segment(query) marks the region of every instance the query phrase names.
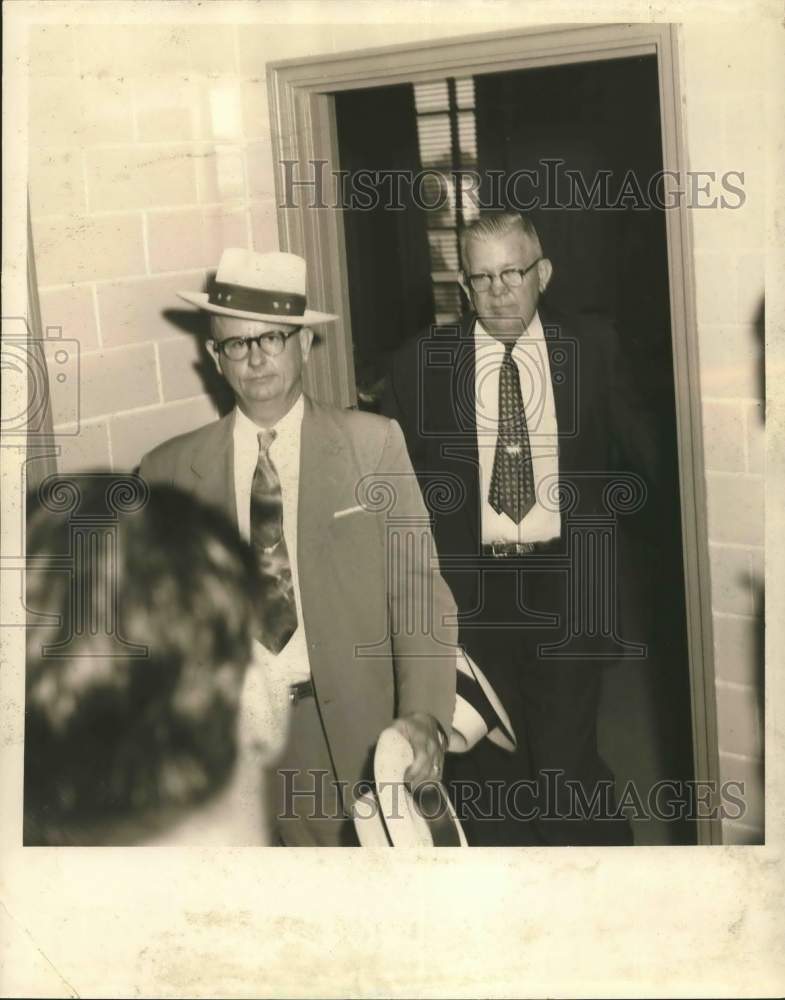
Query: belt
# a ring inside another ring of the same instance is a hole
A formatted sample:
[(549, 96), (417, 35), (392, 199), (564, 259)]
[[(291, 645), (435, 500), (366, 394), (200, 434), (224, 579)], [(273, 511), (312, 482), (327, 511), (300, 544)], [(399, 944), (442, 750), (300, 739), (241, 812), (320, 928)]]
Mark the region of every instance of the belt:
[(312, 679), (297, 682), (289, 686), (288, 692), (289, 702), (295, 704), (304, 699), (309, 697), (313, 697), (315, 693)]
[(552, 551), (558, 547), (560, 539), (553, 539), (546, 542), (514, 542), (500, 541), (482, 545), (482, 555), (486, 557), (501, 558), (509, 558), (518, 557), (534, 553)]

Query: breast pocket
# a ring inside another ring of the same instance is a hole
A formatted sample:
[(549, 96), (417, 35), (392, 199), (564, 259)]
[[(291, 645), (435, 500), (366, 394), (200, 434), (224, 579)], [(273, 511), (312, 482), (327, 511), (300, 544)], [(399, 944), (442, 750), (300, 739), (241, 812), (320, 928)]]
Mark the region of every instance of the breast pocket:
[(377, 548), (379, 540), (379, 533), (375, 515), (362, 508), (350, 508), (336, 513), (329, 525), (328, 534), (333, 544), (339, 546), (347, 545), (354, 549), (368, 549), (372, 546)]

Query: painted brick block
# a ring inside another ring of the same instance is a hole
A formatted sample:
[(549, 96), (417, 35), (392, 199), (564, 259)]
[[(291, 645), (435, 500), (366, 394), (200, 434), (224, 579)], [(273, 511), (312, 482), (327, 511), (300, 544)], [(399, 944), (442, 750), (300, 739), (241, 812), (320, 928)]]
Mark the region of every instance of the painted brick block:
[(30, 78), (28, 111), (31, 149), (49, 146), (89, 145), (93, 143), (129, 141), (133, 139), (133, 112), (130, 83), (126, 80), (110, 76), (100, 79), (46, 76)]
[(31, 77), (75, 74), (77, 70), (76, 62), (75, 31), (69, 24), (34, 24), (29, 27), (29, 56)]
[(746, 414), (747, 454), (747, 471), (754, 473), (763, 473), (765, 469), (765, 454), (766, 436), (764, 420), (764, 406), (762, 401), (747, 405)]
[(761, 695), (755, 688), (734, 686), (718, 679), (716, 687), (719, 731), (719, 751), (758, 758), (763, 755)]
[(82, 73), (100, 78), (108, 74), (122, 76), (141, 75), (170, 72), (187, 71), (189, 67), (189, 55), (183, 31), (175, 24), (85, 24), (80, 27), (77, 43), (79, 61)]
[(717, 473), (707, 473), (709, 539), (714, 542), (727, 542), (740, 544), (759, 545), (763, 543), (764, 525), (764, 478), (747, 475), (739, 476)]
[(194, 162), (196, 173), (198, 199), (201, 203), (222, 204), (226, 208), (245, 199), (246, 190), (244, 157), (240, 147), (230, 144), (194, 146)]
[[(743, 800), (743, 806), (733, 806), (734, 817), (730, 822), (743, 824), (762, 832), (764, 827), (764, 768), (762, 760), (735, 757), (727, 754), (720, 754), (720, 777), (722, 782), (731, 781), (743, 783), (743, 792), (733, 789), (733, 795)], [(735, 817), (737, 811), (742, 813)]]
[(139, 139), (143, 141), (170, 141), (198, 139), (204, 134), (201, 112), (198, 102), (198, 86), (190, 76), (167, 74), (140, 77), (132, 81)]
[(236, 141), (241, 138), (243, 129), (241, 91), (240, 83), (237, 79), (222, 77), (202, 78), (199, 84), (199, 98), (204, 126), (203, 136), (221, 141)]
[(49, 148), (40, 150), (38, 155), (31, 157), (28, 177), (31, 209), (34, 216), (83, 212), (86, 206), (85, 185), (80, 151), (76, 148), (62, 149)]
[(218, 414), (209, 398), (205, 396), (196, 399), (154, 408), (140, 412), (127, 414), (113, 418), (110, 422), (110, 436), (115, 470), (129, 471), (136, 467), (148, 451), (172, 437), (197, 428), (217, 418)]
[(246, 138), (251, 139), (266, 139), (269, 143), (271, 132), (267, 84), (263, 76), (258, 76), (242, 82), (242, 103), (243, 131)]
[(81, 352), (72, 350), (67, 342), (60, 344), (57, 339), (45, 340), (45, 352), (52, 421), (55, 430), (65, 425), (77, 425), (84, 416), (81, 399)]
[(76, 283), (145, 273), (141, 215), (135, 214), (108, 214), (103, 216), (44, 217), (33, 222), (33, 230), (38, 280), (41, 286)]
[(103, 142), (121, 142), (134, 140), (134, 128), (133, 101), (131, 83), (126, 77), (111, 74), (97, 79), (85, 76), (79, 79), (79, 92), (81, 100), (81, 141), (86, 145)]
[(148, 242), (151, 270), (155, 272), (196, 268), (216, 268), (222, 251), (226, 247), (247, 246), (248, 240), (245, 213), (217, 211), (205, 208), (179, 211), (149, 213), (148, 219)]
[(748, 615), (753, 615), (753, 605), (750, 554), (750, 549), (710, 543), (709, 550), (711, 569), (711, 583), (712, 607), (715, 612)]
[(242, 133), (241, 92), (240, 82), (234, 78), (168, 74), (144, 77), (134, 81), (134, 91), (140, 140), (146, 141), (198, 140), (202, 139), (235, 140), (240, 138)]
[(165, 314), (173, 311), (181, 314), (184, 322), (193, 309), (176, 295), (181, 290), (199, 290), (204, 286), (205, 272), (198, 271), (101, 285), (97, 290), (99, 314), (102, 337), (105, 346), (110, 347), (170, 338), (177, 333), (177, 323)]
[(744, 164), (756, 170), (764, 166), (769, 132), (769, 110), (767, 104), (768, 95), (765, 80), (764, 87), (757, 90), (750, 89), (727, 95), (723, 100), (723, 111), (725, 122), (725, 132), (729, 147), (729, 154), (735, 153), (736, 157), (742, 152)]
[(746, 472), (745, 443), (746, 430), (744, 404), (735, 402), (718, 402), (710, 401), (703, 404), (704, 451), (707, 471), (719, 471)]
[(239, 58), (239, 70), (242, 75), (257, 76), (263, 73), (267, 62), (332, 52), (333, 26), (329, 24), (311, 24), (307, 32), (300, 31), (296, 24), (276, 23), (244, 25), (238, 34)]
[(190, 148), (152, 145), (141, 148), (130, 147), (89, 150), (86, 154), (86, 167), (88, 195), (91, 210), (115, 210), (186, 204), (196, 202), (196, 185), (193, 159)]
[(83, 419), (111, 414), (153, 404), (160, 401), (154, 347), (148, 344), (91, 353), (81, 357), (80, 395)]
[(45, 336), (48, 327), (61, 329), (61, 337), (77, 340), (82, 353), (99, 347), (93, 299), (92, 287), (88, 285), (72, 285), (64, 288), (42, 290), (39, 294), (42, 324)]
[(274, 252), (280, 249), (277, 220), (277, 209), (275, 201), (262, 202), (250, 205), (250, 213), (253, 248), (259, 252)]
[(699, 325), (700, 373), (703, 397), (728, 397), (754, 399), (762, 397), (763, 389), (763, 364), (761, 340), (754, 326), (748, 325), (729, 324), (725, 325)]
[[(761, 252), (741, 255), (738, 260), (738, 279), (739, 287), (737, 307), (737, 322), (754, 325), (762, 340), (764, 323), (763, 317), (764, 281), (764, 256)], [(761, 230), (758, 246), (762, 245), (764, 238), (764, 234)]]
[(754, 618), (728, 617), (715, 614), (713, 621), (714, 635), (715, 660), (717, 677), (723, 680), (751, 686), (762, 692), (763, 688), (763, 648), (764, 636), (761, 621)]
[[(273, 162), (272, 151), (269, 143), (250, 143), (246, 151), (246, 167), (249, 195), (252, 199), (264, 201), (275, 199), (275, 166)], [(299, 188), (296, 194), (306, 202), (311, 196), (311, 189)], [(328, 197), (330, 193), (328, 189), (324, 197)]]
[(689, 149), (696, 151), (695, 155), (700, 154), (700, 159), (697, 163), (696, 169), (700, 170), (715, 169), (714, 165), (724, 158), (725, 150), (725, 124), (724, 103), (717, 96), (711, 96), (705, 99), (688, 96), (686, 111), (687, 123), (687, 140)]
[(764, 613), (765, 595), (765, 552), (763, 547), (751, 549), (752, 580), (753, 602), (755, 615), (762, 617)]
[(70, 76), (34, 77), (29, 79), (28, 102), (28, 120), (30, 151), (36, 150), (43, 146), (63, 146), (77, 143), (81, 140), (82, 126), (82, 114), (79, 90)]
[(246, 31), (245, 26), (211, 24), (189, 25), (186, 29), (189, 57), (189, 68), (193, 71), (210, 75), (234, 73), (238, 70), (235, 49), (235, 33)]
[[(715, 21), (696, 21), (684, 26), (684, 45), (685, 51), (686, 91), (700, 97), (734, 95), (742, 88), (755, 88), (757, 80), (762, 90), (765, 84), (761, 77), (765, 65), (761, 33), (752, 24), (748, 25), (749, 30), (739, 31), (739, 23)], [(760, 22), (762, 30), (767, 31)]]
[(136, 24), (121, 25), (90, 24), (81, 26), (78, 38), (78, 53), (82, 72), (100, 77), (108, 73), (127, 76), (198, 71), (209, 73), (225, 73), (235, 71), (233, 27), (228, 25)]
[(111, 469), (108, 432), (108, 426), (105, 421), (80, 426), (77, 433), (58, 436), (55, 441), (61, 450), (57, 460), (58, 471), (62, 473), (74, 473), (88, 470)]
[(158, 345), (159, 358), (164, 402), (175, 401), (203, 395), (207, 388), (203, 373), (212, 378), (215, 371), (213, 361), (196, 337), (183, 335), (175, 339), (164, 341)]
[[(737, 263), (735, 255), (728, 253), (710, 252), (695, 250), (695, 272), (697, 319), (699, 324), (727, 324), (736, 322), (738, 296), (736, 267)], [(704, 212), (703, 216), (710, 216), (710, 212)]]

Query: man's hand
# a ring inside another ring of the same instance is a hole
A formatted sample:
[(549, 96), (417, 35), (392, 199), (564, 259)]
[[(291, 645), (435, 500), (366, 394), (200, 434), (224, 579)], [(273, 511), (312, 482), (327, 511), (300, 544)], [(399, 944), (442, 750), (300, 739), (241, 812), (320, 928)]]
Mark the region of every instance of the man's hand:
[(425, 713), (412, 713), (393, 720), (393, 725), (408, 741), (414, 751), (414, 759), (404, 774), (404, 778), (413, 789), (427, 781), (440, 781), (444, 758), (445, 741), (440, 727), (435, 718)]

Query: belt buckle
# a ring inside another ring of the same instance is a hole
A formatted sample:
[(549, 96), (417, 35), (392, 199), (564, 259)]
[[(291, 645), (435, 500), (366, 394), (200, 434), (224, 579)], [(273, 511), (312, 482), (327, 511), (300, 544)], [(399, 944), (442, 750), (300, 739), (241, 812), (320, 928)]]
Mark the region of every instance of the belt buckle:
[(295, 705), (304, 698), (311, 696), (313, 693), (313, 687), (311, 679), (305, 681), (297, 682), (289, 686), (288, 697), (290, 704)]
[(509, 558), (532, 553), (535, 549), (535, 543), (513, 542), (501, 541), (495, 541), (490, 543), (491, 553), (494, 558)]

